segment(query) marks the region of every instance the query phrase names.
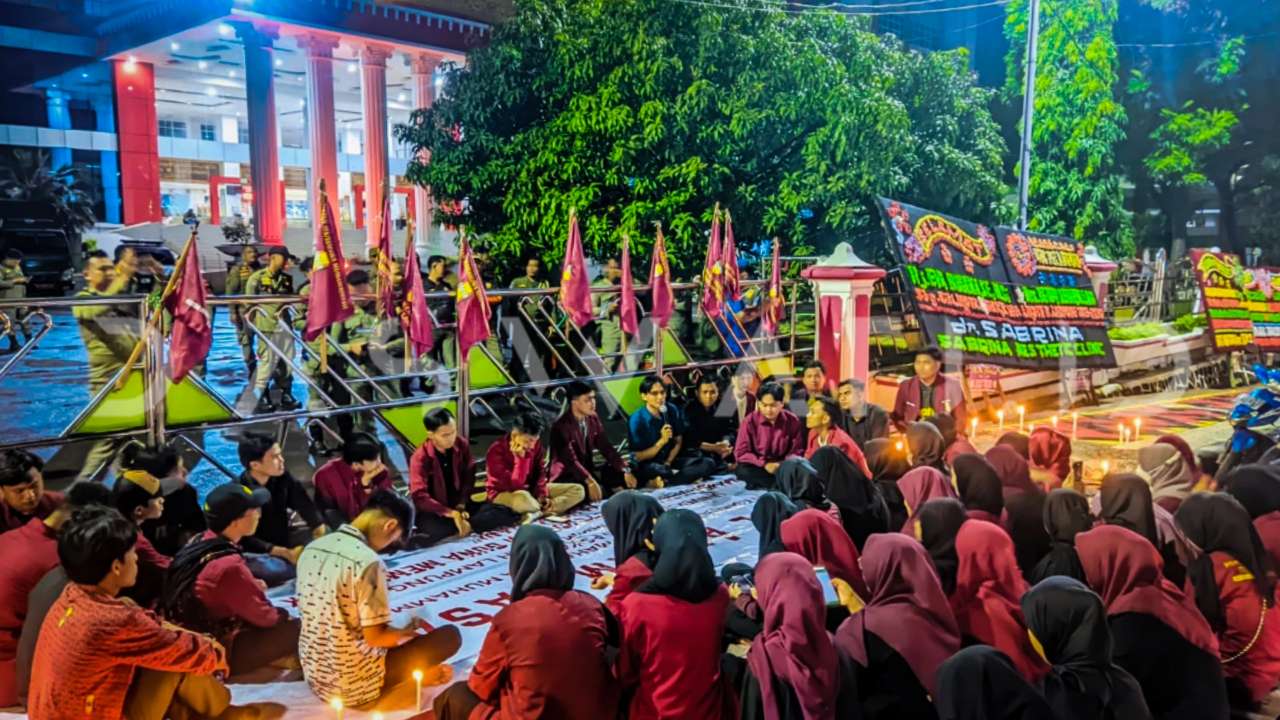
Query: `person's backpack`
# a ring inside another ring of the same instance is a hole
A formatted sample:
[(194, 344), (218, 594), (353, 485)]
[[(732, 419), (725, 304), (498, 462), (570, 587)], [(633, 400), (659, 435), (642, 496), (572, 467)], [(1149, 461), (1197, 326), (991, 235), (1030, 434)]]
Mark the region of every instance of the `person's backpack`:
[(221, 536), (205, 540), (197, 540), (183, 547), (174, 557), (167, 572), (158, 607), (160, 613), (165, 619), (186, 629), (211, 635), (217, 638), (225, 638), (239, 628), (240, 621), (236, 618), (212, 619), (195, 594), (195, 584), (200, 574), (207, 565), (217, 559), (242, 552), (235, 544)]

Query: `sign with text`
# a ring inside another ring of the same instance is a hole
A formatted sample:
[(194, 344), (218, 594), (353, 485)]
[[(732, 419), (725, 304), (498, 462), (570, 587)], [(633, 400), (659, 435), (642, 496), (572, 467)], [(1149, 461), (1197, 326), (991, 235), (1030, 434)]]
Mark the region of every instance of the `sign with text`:
[(1254, 346), (1263, 351), (1272, 352), (1280, 351), (1280, 268), (1270, 267), (1259, 267), (1246, 270), (1243, 275), (1243, 284), (1246, 303), (1252, 326)]
[(1062, 367), (1112, 367), (1116, 362), (1106, 330), (1103, 310), (1090, 282), (1082, 244), (1064, 238), (988, 227), (882, 198), (881, 205), (888, 234), (914, 298), (927, 338), (943, 349), (963, 352), (965, 361), (1031, 369), (1054, 369)]
[(1244, 288), (1244, 269), (1237, 255), (1194, 248), (1190, 254), (1197, 281), (1202, 291), (1207, 318), (1215, 351), (1224, 352), (1243, 349), (1253, 343), (1254, 327)]

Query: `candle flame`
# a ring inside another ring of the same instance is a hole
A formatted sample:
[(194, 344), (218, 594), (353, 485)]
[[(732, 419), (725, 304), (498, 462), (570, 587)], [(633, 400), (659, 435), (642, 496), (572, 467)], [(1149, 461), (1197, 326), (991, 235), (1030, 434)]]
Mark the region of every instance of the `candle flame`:
[(343, 701), (339, 698), (336, 697), (330, 700), (330, 707), (336, 711), (341, 711), (344, 706)]
[(416, 682), (421, 682), (423, 678), (423, 672), (420, 670), (413, 670), (412, 676)]

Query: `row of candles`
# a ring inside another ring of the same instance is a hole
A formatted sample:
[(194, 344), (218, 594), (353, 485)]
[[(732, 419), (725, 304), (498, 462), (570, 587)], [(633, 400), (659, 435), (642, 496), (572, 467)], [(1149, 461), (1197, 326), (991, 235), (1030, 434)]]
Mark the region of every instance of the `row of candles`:
[[(415, 682), (415, 705), (417, 713), (423, 713), (422, 700), (422, 685), (424, 676), (422, 670), (414, 670), (412, 674)], [(343, 720), (344, 717), (345, 705), (342, 699), (336, 697), (331, 699), (329, 704), (336, 716), (336, 720)], [(372, 720), (383, 720), (383, 715), (379, 712), (373, 712), (371, 715)]]
[[(1132, 420), (1131, 426), (1123, 421), (1117, 424), (1118, 440), (1121, 444), (1138, 441), (1141, 437), (1142, 417), (1137, 417)], [(1027, 410), (1022, 404), (1017, 407), (1019, 433), (1028, 432), (1025, 415)], [(1071, 441), (1078, 441), (1078, 413), (1073, 411), (1070, 415), (1071, 427)], [(1005, 411), (1001, 409), (996, 411), (997, 421), (997, 435), (1002, 435), (1005, 430)], [(970, 421), (970, 437), (977, 437), (980, 424), (979, 418), (975, 416)], [(1050, 425), (1056, 432), (1059, 428), (1061, 418), (1055, 414), (1050, 419)], [(1034, 431), (1037, 425), (1031, 424), (1028, 431)]]

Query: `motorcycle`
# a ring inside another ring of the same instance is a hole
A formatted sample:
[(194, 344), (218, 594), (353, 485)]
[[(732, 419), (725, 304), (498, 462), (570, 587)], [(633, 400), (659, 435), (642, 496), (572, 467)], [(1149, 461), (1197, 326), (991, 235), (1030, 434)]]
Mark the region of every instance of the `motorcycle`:
[(1252, 369), (1261, 386), (1239, 396), (1228, 420), (1235, 430), (1221, 453), (1214, 479), (1220, 484), (1233, 467), (1237, 465), (1256, 463), (1266, 454), (1280, 443), (1280, 369), (1271, 370), (1260, 364), (1255, 364)]

